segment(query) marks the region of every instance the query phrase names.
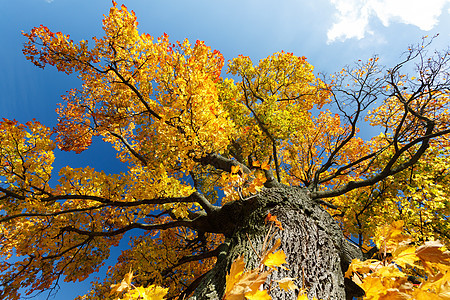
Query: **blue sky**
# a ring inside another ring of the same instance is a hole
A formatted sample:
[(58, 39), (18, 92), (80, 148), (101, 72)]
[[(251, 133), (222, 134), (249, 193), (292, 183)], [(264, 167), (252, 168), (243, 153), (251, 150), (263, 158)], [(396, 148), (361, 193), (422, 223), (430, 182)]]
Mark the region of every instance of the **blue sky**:
[[(204, 40), (207, 45), (222, 52), (226, 61), (240, 54), (250, 56), (254, 62), (280, 50), (291, 52), (299, 56), (306, 56), (317, 72), (331, 73), (359, 59), (364, 60), (375, 54), (379, 55), (383, 64), (394, 65), (410, 44), (419, 42), (423, 35), (441, 34), (432, 47), (440, 49), (450, 46), (450, 0), (276, 0), (231, 0), (227, 1), (209, 0), (131, 0), (118, 2), (135, 11), (139, 22), (139, 30), (158, 37), (166, 32), (173, 41), (187, 38), (191, 40)], [(68, 76), (50, 68), (43, 70), (37, 68), (26, 60), (21, 51), (25, 39), (20, 33), (42, 24), (54, 31), (62, 31), (76, 41), (102, 35), (101, 20), (103, 15), (108, 13), (111, 1), (95, 0), (0, 0), (1, 5), (0, 18), (0, 60), (2, 68), (0, 75), (0, 118), (7, 118), (25, 122), (34, 118), (48, 126), (54, 126), (56, 122), (55, 107), (67, 90), (80, 86), (76, 76)], [(115, 154), (108, 144), (95, 143), (92, 148), (79, 155), (57, 152), (56, 169), (68, 164), (74, 167), (89, 166), (114, 172), (124, 169), (114, 159)], [(89, 284), (62, 284), (62, 289), (55, 299), (68, 299), (87, 291)]]

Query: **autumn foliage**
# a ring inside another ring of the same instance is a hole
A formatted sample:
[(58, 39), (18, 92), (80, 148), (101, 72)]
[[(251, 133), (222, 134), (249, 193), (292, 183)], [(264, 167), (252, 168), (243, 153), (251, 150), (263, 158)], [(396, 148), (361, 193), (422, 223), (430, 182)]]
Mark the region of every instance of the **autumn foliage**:
[[(221, 245), (241, 224), (229, 221), (234, 210), (247, 208), (261, 191), (281, 186), (302, 187), (310, 199), (328, 211), (340, 225), (345, 236), (371, 257), (353, 262), (346, 275), (366, 291), (366, 299), (449, 299), (449, 254), (450, 176), (450, 78), (449, 51), (428, 53), (430, 38), (409, 49), (400, 63), (391, 68), (382, 68), (377, 56), (344, 69), (331, 76), (317, 76), (306, 58), (282, 51), (254, 63), (250, 58), (242, 55), (229, 61), (226, 78), (223, 55), (200, 41), (171, 42), (166, 34), (158, 38), (139, 33), (135, 13), (113, 2), (113, 6), (103, 20), (104, 36), (75, 42), (69, 36), (40, 25), (27, 33), (23, 52), (28, 60), (40, 68), (52, 66), (69, 75), (75, 73), (82, 82), (81, 87), (68, 91), (57, 108), (58, 124), (53, 130), (35, 120), (23, 124), (4, 118), (0, 125), (0, 299), (17, 299), (44, 291), (55, 292), (60, 281), (82, 281), (100, 268), (127, 232), (134, 230), (128, 249), (124, 249), (116, 265), (110, 268), (105, 279), (94, 282), (85, 299), (121, 298), (126, 299), (185, 299), (194, 291), (202, 277), (214, 264), (221, 251)], [(307, 299), (307, 292), (299, 277), (285, 278), (269, 283), (267, 279), (274, 268), (289, 268), (278, 242), (268, 234), (265, 246), (252, 252), (261, 258), (258, 268), (246, 268), (244, 256), (237, 258), (227, 273), (224, 299), (270, 299), (271, 288), (297, 290), (298, 299)], [(79, 153), (90, 147), (94, 137), (112, 145), (127, 171), (119, 174), (108, 174), (90, 167), (53, 169), (54, 151), (63, 150)], [(283, 224), (269, 214), (265, 231), (283, 230)], [(380, 132), (373, 138), (364, 132)]]

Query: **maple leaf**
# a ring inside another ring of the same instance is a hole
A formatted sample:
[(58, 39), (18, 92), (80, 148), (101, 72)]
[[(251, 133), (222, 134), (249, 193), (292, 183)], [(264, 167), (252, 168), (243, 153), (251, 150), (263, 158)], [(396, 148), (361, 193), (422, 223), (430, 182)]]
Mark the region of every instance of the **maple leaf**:
[(361, 286), (364, 290), (367, 298), (373, 297), (376, 299), (381, 295), (385, 294), (386, 292), (386, 288), (383, 284), (380, 278), (376, 277), (366, 277), (361, 285)]
[(385, 294), (379, 297), (378, 299), (383, 300), (391, 300), (389, 299), (396, 300), (404, 300), (411, 299), (411, 297), (409, 294), (405, 293), (402, 292), (397, 289), (387, 289)]
[(126, 274), (124, 278), (121, 282), (120, 284), (115, 284), (111, 285), (111, 290), (110, 295), (112, 294), (116, 294), (129, 290), (131, 287), (131, 282), (133, 277), (133, 273), (131, 270), (130, 272)]
[(414, 299), (419, 300), (446, 300), (450, 298), (445, 295), (446, 294), (442, 295), (445, 297), (442, 297), (433, 292), (427, 291), (426, 291), (419, 289), (414, 294)]
[(146, 288), (142, 287), (138, 287), (132, 290), (125, 295), (125, 300), (127, 296), (132, 298), (130, 299), (143, 300), (163, 300), (167, 293), (168, 289), (153, 285), (150, 285), (150, 286)]
[(240, 171), (240, 167), (238, 166), (231, 166), (231, 173), (234, 174), (238, 173)]
[(234, 287), (239, 281), (240, 278), (244, 271), (245, 265), (243, 256), (240, 256), (232, 263), (229, 274), (226, 275), (226, 285), (225, 294), (227, 295)]
[(267, 290), (257, 290), (256, 292), (252, 293), (247, 293), (245, 294), (245, 298), (249, 300), (270, 300), (273, 298), (268, 294)]
[(417, 248), (415, 253), (421, 260), (433, 263), (446, 265), (450, 267), (450, 251), (444, 251), (441, 249), (445, 246), (439, 241), (426, 241), (423, 245)]
[(232, 300), (243, 299), (247, 294), (251, 294), (256, 292), (261, 285), (265, 282), (267, 278), (271, 271), (261, 272), (257, 269), (249, 271), (246, 271), (242, 273), (238, 273), (234, 278), (234, 280), (230, 278), (230, 284), (227, 278), (226, 291), (224, 299), (228, 300)]
[(275, 215), (271, 215), (269, 212), (265, 219), (266, 224), (267, 222), (271, 222), (275, 223), (276, 226), (281, 230), (283, 230), (280, 220), (279, 222), (277, 218)]
[(295, 290), (299, 288), (294, 284), (293, 280), (295, 279), (291, 278), (286, 277), (286, 278), (281, 279), (276, 281), (279, 285), (281, 289), (288, 291), (289, 290)]
[(309, 300), (307, 296), (306, 290), (305, 289), (301, 289), (301, 291), (300, 289), (297, 297), (297, 300)]
[(268, 255), (263, 259), (262, 263), (266, 266), (270, 268), (281, 267), (282, 265), (287, 263), (286, 260), (286, 256), (283, 250), (280, 250), (274, 253), (268, 253)]
[(399, 253), (394, 253), (394, 257), (395, 263), (404, 268), (408, 265), (413, 266), (414, 264), (419, 258), (415, 253), (416, 253), (416, 247), (407, 247), (409, 248), (403, 250)]
[(261, 169), (265, 170), (269, 170), (270, 169), (270, 165), (269, 165), (268, 161), (266, 161), (261, 164)]

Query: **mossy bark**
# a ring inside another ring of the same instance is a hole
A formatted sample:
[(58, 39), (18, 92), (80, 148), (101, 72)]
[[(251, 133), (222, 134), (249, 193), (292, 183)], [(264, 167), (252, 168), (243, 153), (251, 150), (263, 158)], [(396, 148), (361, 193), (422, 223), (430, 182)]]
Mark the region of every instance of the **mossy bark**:
[[(205, 276), (190, 300), (211, 299), (222, 299), (225, 289), (225, 277), (233, 261), (240, 255), (244, 255), (248, 268), (253, 268), (259, 264), (259, 259), (255, 252), (260, 252), (269, 228), (263, 221), (269, 212), (277, 217), (284, 229), (276, 232), (273, 241), (281, 238), (281, 248), (287, 255), (288, 269), (278, 269), (270, 275), (267, 284), (272, 280), (276, 280), (286, 277), (295, 278), (295, 284), (300, 288), (305, 288), (311, 300), (314, 296), (318, 299), (351, 299), (351, 291), (346, 293), (343, 274), (352, 258), (362, 258), (362, 253), (346, 241), (338, 225), (328, 213), (319, 205), (309, 198), (308, 193), (302, 189), (291, 187), (278, 187), (265, 190), (251, 199), (244, 201), (240, 204), (241, 210), (230, 209), (234, 215), (229, 217), (237, 222), (234, 232), (228, 236), (220, 254), (216, 266)], [(295, 299), (299, 291), (283, 291), (272, 284), (271, 295), (273, 299)]]

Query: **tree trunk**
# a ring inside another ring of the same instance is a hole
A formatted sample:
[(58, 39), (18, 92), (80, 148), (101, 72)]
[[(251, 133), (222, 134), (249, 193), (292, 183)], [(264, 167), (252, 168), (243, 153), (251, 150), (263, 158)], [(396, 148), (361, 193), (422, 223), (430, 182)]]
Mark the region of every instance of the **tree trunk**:
[[(272, 273), (266, 283), (286, 277), (294, 278), (297, 287), (307, 289), (309, 299), (350, 299), (353, 295), (351, 289), (347, 289), (347, 294), (343, 274), (354, 257), (363, 258), (360, 250), (346, 241), (339, 226), (333, 219), (322, 207), (311, 200), (304, 189), (292, 187), (277, 187), (265, 190), (250, 200), (246, 200), (242, 210), (238, 213), (234, 210), (234, 215), (230, 216), (237, 224), (235, 232), (226, 239), (216, 265), (211, 271), (207, 273), (190, 300), (215, 299), (222, 299), (225, 289), (225, 277), (230, 268), (231, 264), (238, 256), (243, 254), (248, 268), (255, 268), (259, 263), (259, 259), (254, 250), (260, 253), (269, 226), (264, 224), (264, 220), (269, 212), (281, 222), (284, 230), (278, 230), (272, 242), (281, 239), (281, 249), (286, 253), (288, 265), (286, 270), (280, 268)], [(278, 288), (273, 288), (270, 293), (273, 299), (296, 299), (298, 291), (283, 291)]]

